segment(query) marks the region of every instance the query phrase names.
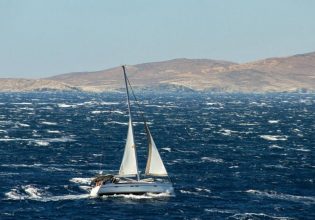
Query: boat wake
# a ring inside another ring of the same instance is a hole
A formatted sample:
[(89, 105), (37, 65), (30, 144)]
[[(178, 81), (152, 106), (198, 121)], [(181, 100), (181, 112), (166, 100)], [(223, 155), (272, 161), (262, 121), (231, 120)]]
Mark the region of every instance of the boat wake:
[(164, 193), (157, 193), (159, 194), (151, 193), (147, 193), (142, 195), (126, 194), (110, 195), (104, 195), (103, 194), (102, 199), (115, 198), (131, 199), (132, 200), (147, 199), (164, 198), (174, 197), (175, 195), (176, 194)]
[(5, 195), (7, 200), (31, 200), (43, 202), (57, 201), (68, 200), (76, 200), (81, 199), (90, 198), (90, 194), (86, 194), (70, 195), (71, 194), (66, 195), (62, 195), (56, 196), (50, 195), (46, 192), (44, 190), (40, 189), (33, 185), (24, 185), (26, 186), (17, 187), (10, 190), (12, 191), (5, 193)]

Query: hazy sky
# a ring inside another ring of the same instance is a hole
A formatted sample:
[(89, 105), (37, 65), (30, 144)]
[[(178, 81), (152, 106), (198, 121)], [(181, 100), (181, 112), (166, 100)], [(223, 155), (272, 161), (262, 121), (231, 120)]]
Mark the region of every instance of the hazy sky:
[(315, 1), (311, 0), (162, 0), (27, 0), (0, 0), (0, 77), (43, 77), (68, 72), (101, 70), (123, 64), (133, 64), (177, 58), (201, 58), (220, 59), (238, 62), (244, 62), (274, 56), (283, 56), (307, 52), (315, 51)]

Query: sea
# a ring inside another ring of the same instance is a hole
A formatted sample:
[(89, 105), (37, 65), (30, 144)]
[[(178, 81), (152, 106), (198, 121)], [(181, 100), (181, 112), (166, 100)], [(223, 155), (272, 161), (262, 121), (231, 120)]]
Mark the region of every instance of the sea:
[(251, 94), (199, 93), (182, 92), (178, 93), (137, 93), (138, 102), (131, 101), (139, 165), (142, 175), (146, 165), (147, 153), (147, 145), (141, 114), (144, 114), (175, 189), (175, 194), (107, 196), (92, 199), (89, 195), (91, 179), (100, 172), (114, 174), (118, 172), (122, 158), (127, 132), (128, 113), (125, 93), (105, 93), (101, 94), (81, 93), (37, 92), (33, 93), (0, 93), (0, 219), (195, 219), (315, 219), (315, 95), (287, 93)]

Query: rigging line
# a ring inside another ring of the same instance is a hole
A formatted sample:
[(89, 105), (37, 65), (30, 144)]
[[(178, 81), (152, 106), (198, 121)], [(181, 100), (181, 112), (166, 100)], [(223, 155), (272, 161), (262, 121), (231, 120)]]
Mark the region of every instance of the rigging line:
[[(135, 102), (137, 106), (140, 110), (140, 113), (145, 126), (147, 126), (147, 121), (145, 116), (143, 112), (145, 111), (141, 110), (142, 109), (137, 98), (136, 97), (136, 96), (130, 82), (128, 77), (127, 76), (126, 74), (126, 78), (132, 93), (133, 98), (134, 96)], [(146, 134), (148, 134), (147, 130), (146, 130), (147, 128), (145, 127)], [(165, 131), (165, 128), (162, 129)]]
[(146, 119), (143, 113), (144, 112), (140, 110), (142, 109), (136, 96), (135, 95), (134, 91), (132, 87), (128, 77), (126, 76), (127, 81), (131, 90), (133, 96), (135, 100), (136, 104), (140, 111), (140, 116), (141, 114), (142, 119), (146, 126), (147, 119), (146, 121)]
[[(143, 113), (143, 111), (141, 111), (141, 107), (132, 87), (128, 77), (126, 75), (126, 79), (128, 83), (131, 90), (133, 96), (135, 100), (135, 102), (140, 111), (140, 114), (144, 123), (144, 128), (147, 139), (148, 146), (149, 146), (153, 143), (151, 143), (150, 132), (148, 128), (146, 119)], [(149, 155), (149, 152), (148, 153)]]

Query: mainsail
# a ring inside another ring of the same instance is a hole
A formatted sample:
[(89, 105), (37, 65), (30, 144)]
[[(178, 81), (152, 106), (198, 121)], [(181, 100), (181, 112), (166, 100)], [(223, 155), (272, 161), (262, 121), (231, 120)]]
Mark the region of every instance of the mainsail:
[(148, 152), (148, 157), (145, 174), (147, 175), (158, 176), (168, 176), (168, 175), (162, 160), (156, 146), (150, 131), (146, 123), (145, 122), (145, 127), (148, 138), (148, 148), (149, 154)]
[(119, 172), (119, 175), (138, 175), (138, 171), (136, 154), (134, 138), (133, 131), (132, 122), (130, 117), (128, 127), (128, 131), (126, 143), (123, 157)]
[(129, 93), (127, 82), (127, 78), (125, 68), (125, 66), (122, 66), (124, 73), (125, 83), (127, 94), (127, 99), (129, 116), (128, 131), (124, 154), (120, 169), (119, 171), (119, 175), (136, 175), (139, 182), (138, 164), (137, 162), (136, 149), (135, 143), (134, 141), (133, 128), (131, 116)]

